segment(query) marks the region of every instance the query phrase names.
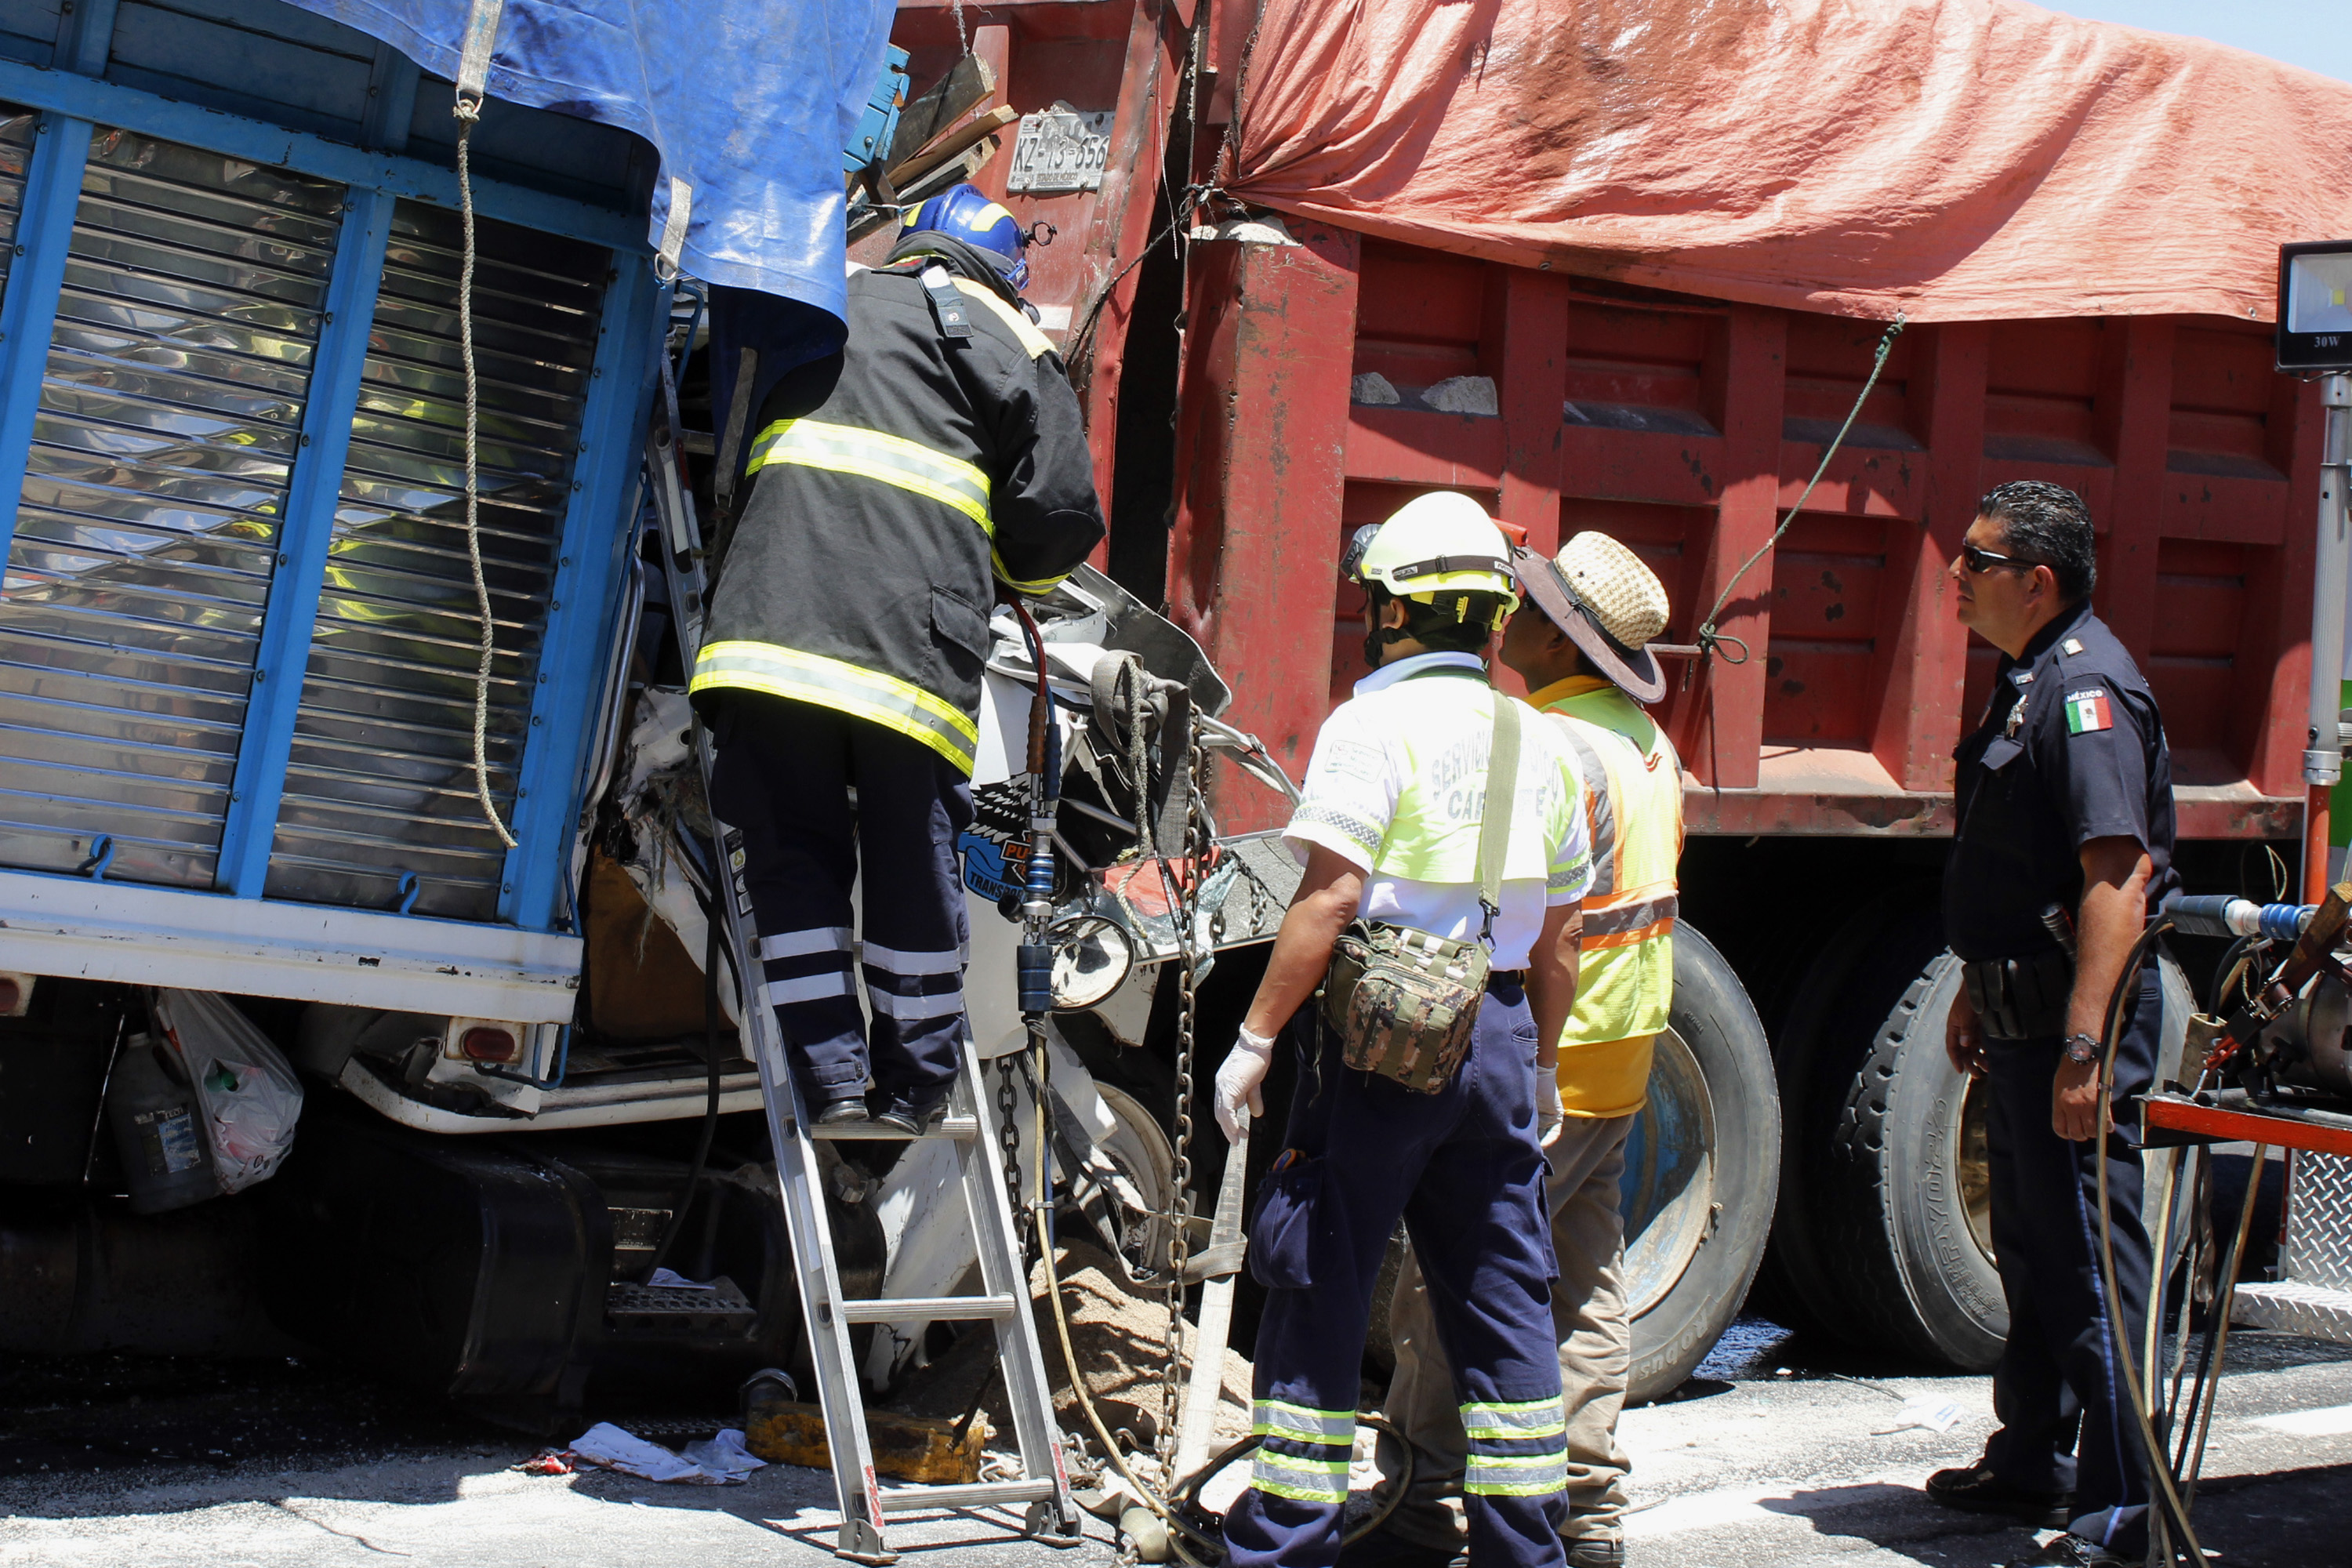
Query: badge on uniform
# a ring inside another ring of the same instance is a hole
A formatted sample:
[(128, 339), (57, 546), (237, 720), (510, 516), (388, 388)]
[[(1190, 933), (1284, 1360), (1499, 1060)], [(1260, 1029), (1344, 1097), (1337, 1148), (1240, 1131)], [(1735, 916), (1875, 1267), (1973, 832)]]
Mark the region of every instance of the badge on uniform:
[(2077, 734), (2112, 729), (2112, 715), (2108, 695), (2102, 688), (2068, 693), (2065, 699), (2065, 713), (2069, 734)]

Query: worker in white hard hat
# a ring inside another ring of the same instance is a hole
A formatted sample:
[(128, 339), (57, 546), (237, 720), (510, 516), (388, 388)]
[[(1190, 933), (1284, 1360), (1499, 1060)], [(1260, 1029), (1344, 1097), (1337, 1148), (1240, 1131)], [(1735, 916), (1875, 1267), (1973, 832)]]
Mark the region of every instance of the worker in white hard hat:
[[(1550, 1293), (1565, 1409), (1569, 1515), (1564, 1531), (1569, 1568), (1621, 1568), (1627, 1459), (1615, 1434), (1628, 1384), (1632, 1332), (1624, 1286), (1621, 1187), (1627, 1139), (1645, 1102), (1654, 1037), (1666, 1027), (1672, 1001), (1677, 866), (1684, 833), (1681, 768), (1674, 746), (1642, 708), (1663, 696), (1665, 684), (1649, 644), (1664, 632), (1670, 609), (1664, 585), (1632, 549), (1608, 534), (1591, 531), (1575, 535), (1553, 560), (1522, 551), (1516, 563), (1523, 604), (1507, 624), (1499, 652), (1577, 762), (1595, 875), (1582, 903), (1579, 990), (1559, 1046), (1557, 1086), (1563, 1114), (1546, 1131), (1547, 1203), (1559, 1273)], [(1465, 1533), (1460, 1498), (1471, 1447), (1454, 1405), (1446, 1349), (1435, 1335), (1432, 1290), (1410, 1255), (1396, 1282), (1390, 1321), (1398, 1360), (1383, 1412), (1401, 1436), (1381, 1435), (1381, 1471), (1401, 1475), (1403, 1444), (1412, 1447), (1412, 1484), (1383, 1527), (1343, 1554), (1339, 1568), (1443, 1568), (1462, 1559)]]
[(1235, 1044), (1216, 1074), (1216, 1114), (1230, 1139), (1256, 1110), (1278, 1035), (1297, 1053), (1299, 1073), (1283, 1142), (1250, 1220), (1250, 1267), (1269, 1293), (1255, 1347), (1253, 1483), (1225, 1517), (1228, 1562), (1236, 1568), (1326, 1568), (1339, 1549), (1369, 1310), (1390, 1237), (1402, 1216), (1423, 1260), (1436, 1330), (1451, 1352), (1454, 1406), (1469, 1440), (1465, 1487), (1471, 1550), (1495, 1568), (1560, 1568), (1566, 1452), (1549, 1284), (1556, 1270), (1545, 1214), (1540, 1123), (1558, 1115), (1550, 1057), (1575, 995), (1579, 910), (1591, 874), (1580, 788), (1567, 748), (1532, 711), (1488, 684), (1484, 658), (1494, 631), (1517, 604), (1506, 538), (1476, 502), (1455, 493), (1420, 497), (1351, 544), (1344, 570), (1365, 589), (1365, 652), (1373, 670), (1323, 725), (1286, 840), (1307, 867)]

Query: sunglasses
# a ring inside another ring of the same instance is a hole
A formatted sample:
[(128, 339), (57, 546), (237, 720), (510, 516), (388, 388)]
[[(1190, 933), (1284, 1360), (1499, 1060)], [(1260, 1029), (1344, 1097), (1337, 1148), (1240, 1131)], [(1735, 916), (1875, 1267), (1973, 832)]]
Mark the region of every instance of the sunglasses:
[(1959, 552), (1960, 561), (1972, 574), (1981, 574), (1996, 567), (2029, 572), (2048, 563), (1993, 552), (1964, 543)]

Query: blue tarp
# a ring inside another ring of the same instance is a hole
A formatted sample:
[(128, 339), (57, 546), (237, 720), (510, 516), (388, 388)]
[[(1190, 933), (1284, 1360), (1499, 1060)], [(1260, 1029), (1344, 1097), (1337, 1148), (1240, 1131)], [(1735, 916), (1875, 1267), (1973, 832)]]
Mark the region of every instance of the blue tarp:
[[(659, 151), (662, 166), (655, 183), (648, 243), (658, 247), (670, 212), (673, 178), (692, 188), (679, 269), (709, 282), (779, 296), (827, 310), (835, 348), (845, 302), (845, 230), (842, 159), (878, 76), (895, 5), (882, 0), (506, 0), (487, 84), (489, 96), (612, 124), (641, 135)], [(470, 0), (291, 0), (396, 47), (434, 76), (455, 79)]]

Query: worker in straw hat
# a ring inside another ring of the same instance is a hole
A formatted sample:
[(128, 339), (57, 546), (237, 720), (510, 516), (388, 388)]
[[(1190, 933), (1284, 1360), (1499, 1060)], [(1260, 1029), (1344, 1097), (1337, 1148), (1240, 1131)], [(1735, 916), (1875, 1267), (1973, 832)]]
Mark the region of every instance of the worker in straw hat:
[[(1569, 1510), (1562, 1531), (1568, 1563), (1577, 1568), (1621, 1565), (1626, 1459), (1614, 1433), (1629, 1380), (1630, 1321), (1624, 1288), (1620, 1186), (1626, 1139), (1644, 1101), (1654, 1038), (1669, 1020), (1682, 821), (1680, 765), (1673, 745), (1640, 705), (1658, 700), (1665, 685), (1649, 644), (1664, 632), (1670, 606), (1663, 584), (1633, 551), (1608, 534), (1578, 533), (1553, 561), (1521, 550), (1515, 568), (1523, 603), (1507, 623), (1499, 652), (1568, 747), (1581, 775), (1594, 877), (1582, 901), (1579, 989), (1558, 1049), (1558, 1109), (1546, 1117), (1547, 1201), (1559, 1274), (1550, 1297), (1563, 1388)], [(1465, 1558), (1461, 1501), (1470, 1437), (1455, 1408), (1450, 1369), (1418, 1263), (1408, 1258), (1395, 1287), (1390, 1320), (1398, 1359), (1385, 1413), (1415, 1451), (1412, 1486), (1387, 1524), (1343, 1556), (1340, 1568), (1446, 1563)], [(1398, 1438), (1382, 1434), (1381, 1471), (1400, 1474)]]

